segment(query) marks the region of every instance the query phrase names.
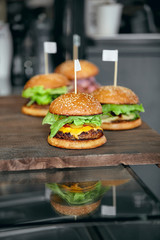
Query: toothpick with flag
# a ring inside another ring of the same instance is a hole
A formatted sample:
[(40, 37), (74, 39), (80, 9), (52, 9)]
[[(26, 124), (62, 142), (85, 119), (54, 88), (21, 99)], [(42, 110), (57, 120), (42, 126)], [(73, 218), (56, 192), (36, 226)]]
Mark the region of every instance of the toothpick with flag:
[(111, 216), (115, 216), (116, 214), (117, 208), (116, 204), (117, 206), (116, 199), (116, 187), (114, 184), (112, 187), (112, 200), (113, 204), (111, 205), (102, 205), (101, 208), (101, 213), (103, 216), (107, 216), (107, 215)]
[(80, 71), (81, 69), (80, 63), (78, 59), (75, 59), (74, 62), (74, 67), (75, 81), (75, 94), (77, 94), (77, 73), (76, 75), (77, 71)]
[(44, 53), (45, 67), (45, 74), (48, 74), (49, 73), (48, 60), (48, 54), (53, 53), (51, 54), (55, 54), (57, 51), (57, 46), (56, 42), (44, 42)]
[(102, 60), (105, 61), (111, 61), (115, 62), (114, 73), (114, 86), (117, 86), (117, 80), (118, 64), (118, 50), (103, 50), (102, 55)]
[(73, 37), (73, 60), (78, 59), (78, 47), (80, 47), (81, 41), (80, 36), (76, 34), (74, 34)]

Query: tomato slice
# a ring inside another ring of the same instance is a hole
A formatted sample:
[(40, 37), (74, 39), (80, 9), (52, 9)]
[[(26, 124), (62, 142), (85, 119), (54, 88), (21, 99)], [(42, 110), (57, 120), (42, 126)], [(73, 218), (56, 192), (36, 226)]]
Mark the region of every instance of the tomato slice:
[(66, 124), (62, 127), (68, 128), (66, 127), (76, 128), (80, 128), (89, 126), (92, 127), (97, 127), (95, 126), (97, 125), (93, 124), (87, 123), (89, 124), (85, 124), (77, 126), (73, 124)]
[(85, 124), (82, 126), (89, 126), (94, 128), (95, 126), (96, 128), (96, 125), (91, 123), (87, 123), (89, 124)]
[(70, 125), (68, 124), (66, 124), (62, 127), (70, 127)]

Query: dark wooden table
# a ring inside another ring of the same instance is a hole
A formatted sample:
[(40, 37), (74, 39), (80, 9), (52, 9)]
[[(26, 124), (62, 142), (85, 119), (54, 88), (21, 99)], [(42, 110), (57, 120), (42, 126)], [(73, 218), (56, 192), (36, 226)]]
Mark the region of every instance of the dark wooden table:
[(133, 130), (121, 131), (104, 131), (107, 138), (107, 143), (100, 147), (95, 149), (85, 150), (73, 150), (61, 149), (50, 146), (47, 142), (47, 138), (49, 131), (49, 125), (42, 126), (42, 118), (28, 116), (21, 113), (21, 107), (24, 103), (26, 101), (19, 96), (12, 96), (10, 97), (1, 97), (0, 100), (0, 171), (36, 170), (39, 169), (62, 168), (94, 167), (107, 166), (112, 166), (122, 164), (127, 165), (150, 164), (160, 164), (160, 135), (143, 122), (142, 126)]

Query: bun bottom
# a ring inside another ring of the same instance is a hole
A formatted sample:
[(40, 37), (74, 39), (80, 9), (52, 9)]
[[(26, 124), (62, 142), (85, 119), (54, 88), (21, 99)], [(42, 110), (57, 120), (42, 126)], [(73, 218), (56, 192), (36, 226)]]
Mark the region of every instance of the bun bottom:
[(81, 216), (86, 215), (96, 210), (100, 204), (100, 200), (99, 200), (96, 202), (89, 204), (79, 206), (75, 206), (63, 205), (59, 203), (53, 201), (55, 200), (51, 199), (51, 203), (54, 209), (59, 213), (63, 215), (74, 216)]
[(98, 147), (104, 144), (107, 140), (105, 136), (103, 134), (103, 136), (97, 139), (89, 140), (68, 140), (56, 138), (55, 137), (51, 138), (48, 135), (48, 143), (53, 146), (60, 148), (71, 149), (89, 149)]
[(132, 129), (138, 127), (142, 124), (141, 118), (138, 118), (138, 119), (131, 121), (125, 121), (114, 123), (115, 122), (109, 123), (102, 123), (101, 128), (102, 126), (103, 130), (127, 130)]
[(21, 110), (23, 114), (34, 116), (41, 117), (45, 117), (48, 112), (49, 108), (48, 106), (48, 109), (46, 108), (43, 109), (43, 107), (39, 108), (35, 108), (31, 105), (32, 106), (28, 107), (25, 105), (24, 105)]

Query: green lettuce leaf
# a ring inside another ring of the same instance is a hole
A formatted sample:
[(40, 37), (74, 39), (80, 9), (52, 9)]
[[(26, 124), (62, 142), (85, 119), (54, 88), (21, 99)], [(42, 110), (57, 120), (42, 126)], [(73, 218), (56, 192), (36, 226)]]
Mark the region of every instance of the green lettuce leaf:
[(53, 193), (58, 195), (65, 201), (69, 204), (73, 205), (77, 205), (84, 204), (96, 201), (97, 200), (101, 197), (102, 197), (104, 193), (108, 191), (110, 187), (108, 186), (103, 187), (100, 181), (95, 185), (95, 188), (89, 191), (85, 192), (71, 192), (63, 190), (55, 183), (50, 184), (46, 184), (46, 185)]
[[(121, 115), (120, 119), (123, 120), (132, 121), (140, 117), (140, 115), (136, 112), (131, 112), (129, 115), (125, 114), (121, 114)], [(102, 123), (107, 123), (107, 122), (109, 123), (113, 121), (119, 120), (119, 116), (117, 115), (114, 116), (110, 114), (105, 115), (104, 113), (101, 118), (102, 119)]]
[(26, 105), (29, 106), (35, 102), (40, 105), (45, 105), (49, 104), (56, 98), (61, 95), (66, 93), (67, 91), (67, 87), (65, 86), (59, 88), (51, 89), (44, 89), (44, 87), (42, 86), (36, 86), (32, 88), (28, 88), (22, 92), (22, 97), (31, 99), (30, 100), (29, 103)]
[(51, 125), (55, 123), (59, 118), (59, 115), (55, 115), (50, 113), (49, 111), (46, 116), (44, 118), (42, 122), (42, 125), (46, 124), (50, 124)]
[(144, 112), (144, 109), (141, 103), (140, 105), (137, 104), (130, 105), (126, 105), (110, 104), (104, 104), (103, 106), (102, 104), (102, 108), (103, 114), (107, 115), (106, 114), (114, 113), (115, 115), (124, 114), (128, 115), (133, 112), (135, 112), (137, 115), (138, 117), (138, 112)]
[(43, 120), (42, 125), (46, 124), (50, 124), (51, 125), (50, 128), (51, 130), (50, 137), (54, 137), (60, 128), (64, 126), (64, 125), (68, 123), (69, 124), (73, 123), (73, 124), (77, 126), (82, 125), (87, 123), (94, 124), (97, 126), (101, 126), (101, 115), (85, 116), (68, 116), (70, 117), (64, 116), (51, 114), (49, 111)]

